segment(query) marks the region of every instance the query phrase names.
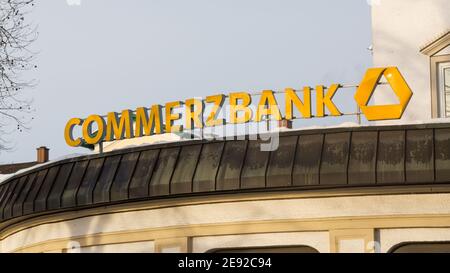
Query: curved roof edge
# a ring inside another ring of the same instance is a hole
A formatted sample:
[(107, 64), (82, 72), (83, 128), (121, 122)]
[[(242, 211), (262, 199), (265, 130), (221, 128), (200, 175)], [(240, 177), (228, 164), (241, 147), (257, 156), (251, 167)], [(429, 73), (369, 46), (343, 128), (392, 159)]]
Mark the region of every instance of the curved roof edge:
[(362, 187), (427, 185), (450, 183), (450, 123), (431, 123), (427, 124), (333, 128), (277, 132), (272, 135), (272, 144), (254, 135), (235, 137), (231, 140), (196, 140), (141, 146), (104, 153), (65, 159), (49, 163), (16, 175), (0, 184), (0, 222), (19, 217), (72, 209), (81, 209), (108, 204), (195, 195), (206, 195), (216, 193), (234, 193), (252, 190), (260, 191), (312, 189)]

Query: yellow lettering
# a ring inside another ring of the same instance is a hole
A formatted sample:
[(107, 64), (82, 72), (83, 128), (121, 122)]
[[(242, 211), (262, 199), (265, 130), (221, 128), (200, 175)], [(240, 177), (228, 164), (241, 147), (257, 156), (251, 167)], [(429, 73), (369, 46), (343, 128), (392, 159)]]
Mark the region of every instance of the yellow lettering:
[(71, 118), (67, 123), (65, 127), (65, 133), (64, 131), (65, 140), (68, 145), (73, 147), (77, 147), (81, 145), (82, 143), (81, 139), (80, 138), (74, 139), (73, 136), (73, 128), (82, 124), (83, 122), (83, 120), (79, 118)]
[(173, 109), (181, 106), (182, 102), (178, 101), (174, 101), (176, 102), (172, 102), (166, 103), (165, 108), (165, 112), (166, 132), (168, 133), (175, 132), (179, 132), (183, 130), (183, 126), (181, 125), (174, 125), (174, 121), (181, 119), (181, 114), (177, 113), (176, 114), (172, 113)]
[(327, 107), (329, 111), (332, 116), (341, 116), (342, 114), (338, 109), (334, 103), (333, 104), (332, 99), (339, 87), (339, 84), (334, 84), (329, 87), (327, 92), (324, 97), (324, 87), (322, 86), (317, 86), (316, 89), (316, 105), (317, 117), (324, 117), (325, 115), (325, 106)]
[(186, 129), (190, 130), (196, 128), (203, 128), (202, 116), (203, 114), (204, 105), (202, 100), (194, 99), (189, 99), (185, 101), (186, 117)]
[(274, 96), (273, 91), (269, 90), (265, 90), (263, 91), (262, 92), (261, 97), (259, 102), (255, 119), (256, 123), (257, 122), (261, 121), (263, 116), (272, 116), (277, 120), (281, 120), (281, 114), (275, 97)]
[[(239, 92), (235, 93), (230, 93), (229, 97), (230, 103), (230, 122), (234, 124), (243, 123), (249, 122), (252, 116), (252, 112), (251, 108), (247, 107), (251, 104), (251, 98), (250, 94), (243, 92)], [(244, 111), (244, 116), (240, 117), (238, 117), (238, 113), (242, 111), (243, 113)], [(242, 103), (238, 105), (238, 101), (242, 101)]]
[(152, 105), (150, 112), (150, 119), (148, 116), (148, 109), (144, 107), (140, 107), (136, 109), (135, 126), (135, 137), (141, 137), (142, 135), (149, 136), (155, 134), (161, 134), (163, 130), (162, 125), (161, 119), (162, 115), (162, 105)]
[(207, 118), (206, 121), (206, 126), (209, 127), (224, 125), (226, 123), (224, 119), (217, 119), (217, 116), (221, 109), (225, 100), (225, 95), (223, 94), (217, 94), (219, 95), (207, 96), (205, 101), (208, 103), (214, 103), (211, 112)]
[[(82, 130), (82, 134), (84, 139), (87, 144), (96, 144), (103, 140), (104, 136), (105, 122), (103, 118), (101, 116), (97, 115), (89, 115), (83, 123)], [(92, 127), (93, 123), (97, 123), (97, 129), (96, 133), (92, 132)]]
[(293, 103), (300, 112), (303, 118), (311, 118), (311, 88), (309, 87), (304, 87), (303, 90), (303, 98), (304, 102), (302, 102), (300, 98), (297, 95), (294, 89), (290, 88), (286, 88), (285, 91), (285, 99), (286, 119), (291, 121), (294, 117), (293, 112)]
[(131, 119), (132, 111), (127, 109), (122, 111), (119, 122), (118, 114), (116, 112), (112, 112), (108, 113), (107, 117), (107, 121), (106, 134), (105, 141), (119, 140), (123, 139), (125, 134), (125, 138), (133, 138), (133, 132), (132, 130), (133, 126), (133, 120)]

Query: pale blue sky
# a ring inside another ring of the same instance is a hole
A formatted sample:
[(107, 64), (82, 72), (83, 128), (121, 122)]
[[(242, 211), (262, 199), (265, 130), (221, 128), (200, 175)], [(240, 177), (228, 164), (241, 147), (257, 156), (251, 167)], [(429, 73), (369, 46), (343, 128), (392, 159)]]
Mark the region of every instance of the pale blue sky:
[(44, 144), (51, 149), (50, 159), (72, 153), (87, 153), (85, 149), (74, 149), (65, 144), (63, 133), (65, 124), (70, 117), (84, 117), (93, 113), (104, 114), (108, 112), (166, 102), (173, 100), (234, 91), (256, 91), (336, 82), (343, 83), (358, 83), (367, 67), (371, 67), (371, 56), (367, 48), (371, 43), (370, 7), (365, 0), (316, 0), (312, 1), (284, 0), (81, 0), (81, 6), (69, 6), (65, 0), (38, 1), (32, 17), (39, 27), (39, 38), (34, 46), (40, 52), (36, 60), (39, 67), (34, 75), (39, 81), (38, 86), (30, 92), (35, 110), (30, 130), (14, 133), (9, 137), (14, 143), (14, 151), (0, 154), (0, 163), (35, 161), (35, 148)]

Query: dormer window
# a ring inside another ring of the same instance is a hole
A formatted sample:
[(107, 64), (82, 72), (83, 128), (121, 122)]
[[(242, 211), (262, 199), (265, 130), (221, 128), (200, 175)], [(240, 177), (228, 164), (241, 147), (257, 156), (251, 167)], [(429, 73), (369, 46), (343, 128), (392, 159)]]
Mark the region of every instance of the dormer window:
[(431, 88), (431, 93), (432, 115), (433, 118), (441, 118), (450, 117), (450, 32), (449, 30), (437, 39), (421, 49), (422, 53), (430, 57)]
[(440, 114), (444, 117), (449, 117), (450, 115), (450, 61), (446, 61), (448, 62), (443, 62), (438, 64), (438, 76), (437, 74), (438, 79), (437, 80), (438, 88), (441, 98), (441, 103), (440, 108), (442, 109)]

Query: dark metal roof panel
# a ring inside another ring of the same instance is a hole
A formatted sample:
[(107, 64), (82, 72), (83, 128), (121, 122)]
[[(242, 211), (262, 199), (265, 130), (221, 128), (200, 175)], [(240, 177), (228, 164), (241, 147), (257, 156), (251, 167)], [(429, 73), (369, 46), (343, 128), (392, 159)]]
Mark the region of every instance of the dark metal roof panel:
[(436, 182), (441, 182), (450, 181), (450, 128), (444, 129), (434, 129), (434, 140), (435, 154), (434, 152), (435, 160), (435, 178)]
[(192, 183), (200, 153), (203, 145), (189, 145), (187, 146), (183, 146), (178, 157), (175, 169), (172, 178), (170, 182), (170, 194), (177, 194), (188, 193), (192, 192)]
[(378, 131), (370, 131), (368, 132), (354, 132), (352, 135), (350, 151), (350, 156), (348, 170), (348, 184), (375, 184), (376, 180), (376, 159), (378, 139)]
[(128, 194), (129, 184), (133, 175), (137, 161), (139, 157), (139, 152), (134, 152), (136, 153), (131, 153), (123, 155), (115, 177), (111, 187), (111, 191), (110, 193), (112, 202), (113, 201), (125, 200), (128, 199)]
[[(38, 194), (34, 201), (34, 212), (46, 211), (47, 207), (47, 199), (54, 183), (59, 171), (61, 167), (62, 166), (54, 166), (49, 169), (49, 170), (41, 186)], [(64, 181), (59, 181), (62, 182), (66, 182)]]
[(140, 198), (149, 196), (149, 184), (159, 155), (160, 149), (153, 149), (155, 150), (141, 151), (132, 178), (130, 182), (128, 192), (129, 190), (129, 198)]
[(313, 134), (311, 135), (300, 135), (298, 141), (296, 151), (296, 155), (294, 163), (293, 174), (293, 185), (299, 186), (314, 185), (319, 185), (319, 175), (321, 164), (321, 160), (323, 149), (324, 138), (324, 134)]
[(74, 163), (73, 169), (65, 187), (61, 199), (61, 207), (65, 208), (70, 207), (76, 206), (77, 202), (77, 198), (76, 198), (78, 190), (81, 184), (83, 178), (86, 172), (89, 161), (87, 160), (83, 160)]
[(87, 168), (86, 173), (80, 186), (77, 193), (77, 205), (88, 205), (93, 203), (93, 192), (102, 169), (104, 164), (105, 158), (109, 157), (105, 157), (103, 158), (98, 158), (90, 160)]
[(37, 174), (37, 175), (36, 179), (31, 188), (23, 204), (23, 214), (25, 215), (33, 213), (34, 209), (34, 201), (39, 192), (40, 189), (49, 169), (46, 169), (48, 168), (40, 170)]
[(150, 186), (150, 196), (161, 196), (168, 195), (170, 191), (170, 183), (178, 158), (180, 150), (180, 147), (174, 147), (172, 148), (162, 149), (160, 153), (151, 179)]
[(427, 129), (425, 130), (411, 130), (407, 131), (406, 136), (405, 168), (406, 181), (411, 183), (418, 182), (434, 181), (434, 146), (433, 129)]
[(32, 173), (28, 175), (27, 176), (27, 181), (19, 196), (13, 206), (13, 217), (15, 217), (23, 215), (23, 204), (25, 201), (34, 183), (37, 176), (37, 173)]
[(290, 186), (292, 183), (292, 170), (294, 163), (297, 148), (298, 136), (288, 136), (279, 138), (279, 148), (271, 152), (267, 173), (267, 187), (281, 187)]
[(93, 203), (95, 204), (109, 202), (110, 200), (110, 190), (113, 180), (114, 179), (121, 159), (121, 155), (114, 155), (116, 156), (107, 157), (103, 165), (101, 173), (95, 185), (93, 192)]
[(61, 197), (66, 186), (70, 175), (74, 165), (74, 163), (69, 163), (62, 165), (59, 171), (53, 186), (47, 199), (47, 205), (48, 209), (57, 209), (61, 207)]
[(210, 143), (204, 144), (202, 150), (196, 170), (193, 182), (193, 192), (206, 192), (215, 190), (216, 178), (221, 159), (223, 153), (224, 143)]
[(320, 175), (320, 185), (340, 185), (347, 184), (347, 169), (349, 157), (349, 152), (351, 133), (349, 132), (338, 133), (326, 134), (325, 137), (321, 160)]
[(16, 187), (19, 181), (19, 179), (15, 179), (10, 182), (10, 185), (5, 195), (4, 195), (2, 200), (0, 200), (0, 220), (2, 220), (6, 219), (4, 214), (4, 210), (12, 195), (14, 194), (15, 190)]
[[(290, 189), (363, 186), (410, 185), (437, 183), (450, 183), (450, 124), (428, 124), (413, 126), (375, 126), (364, 128), (345, 128), (281, 132), (280, 138), (267, 141), (247, 136), (246, 140), (185, 141), (176, 143), (143, 146), (106, 153), (69, 159), (51, 163), (15, 176), (0, 184), (0, 214), (1, 220), (39, 212), (55, 211), (61, 209), (86, 208), (90, 206), (155, 198), (169, 198), (173, 196), (218, 192), (242, 192), (254, 190)], [(266, 150), (278, 145), (278, 149)]]
[(265, 144), (267, 147), (267, 144), (260, 140), (250, 140), (248, 144), (246, 155), (243, 168), (241, 174), (241, 188), (264, 188), (266, 184), (265, 179), (270, 152), (265, 150)]
[(229, 141), (224, 143), (224, 148), (222, 153), (222, 160), (219, 169), (217, 177), (216, 190), (220, 191), (225, 190), (230, 190), (239, 189), (240, 185), (240, 180), (241, 172), (245, 157), (247, 149), (248, 141), (244, 140), (239, 140), (235, 141)]
[(402, 131), (381, 131), (379, 134), (378, 153), (377, 160), (377, 183), (382, 184), (394, 184), (403, 183), (405, 180), (405, 131), (401, 130)]
[(27, 180), (27, 176), (23, 176), (18, 180), (17, 184), (16, 189), (13, 191), (9, 200), (5, 205), (3, 213), (4, 220), (12, 217), (12, 212), (13, 206), (16, 200), (22, 191), (25, 184)]

